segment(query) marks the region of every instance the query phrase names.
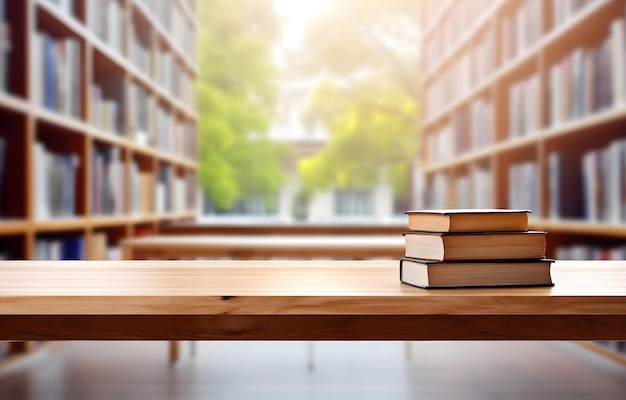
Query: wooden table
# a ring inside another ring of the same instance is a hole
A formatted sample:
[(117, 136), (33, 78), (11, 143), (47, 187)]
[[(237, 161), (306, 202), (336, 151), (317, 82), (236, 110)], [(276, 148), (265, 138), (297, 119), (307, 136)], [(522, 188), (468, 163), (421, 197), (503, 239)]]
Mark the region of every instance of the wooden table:
[[(318, 225), (271, 227), (271, 231), (265, 226), (249, 227), (257, 234), (251, 235), (235, 234), (231, 231), (222, 235), (208, 234), (200, 234), (206, 227), (201, 225), (190, 225), (186, 228), (193, 230), (194, 234), (181, 234), (163, 235), (126, 239), (121, 244), (123, 258), (127, 260), (140, 259), (160, 259), (221, 258), (245, 260), (254, 259), (312, 259), (319, 258), (360, 260), (381, 258), (398, 259), (404, 254), (405, 245), (403, 237), (399, 234), (389, 235), (367, 235), (363, 232), (385, 232), (389, 227), (370, 226), (357, 235), (346, 235), (349, 230), (331, 235), (323, 234), (330, 228)], [(170, 341), (169, 358), (171, 362), (178, 361), (180, 348), (178, 341)], [(312, 365), (312, 348), (310, 343), (309, 347), (309, 364)], [(237, 227), (236, 232), (246, 231), (245, 228)], [(196, 345), (192, 342), (192, 353)]]
[(400, 236), (406, 231), (406, 223), (400, 224), (333, 224), (311, 223), (283, 224), (265, 224), (261, 223), (239, 224), (179, 223), (174, 224), (159, 226), (159, 233), (169, 235), (203, 235), (328, 235), (332, 236), (343, 235), (353, 236), (356, 235), (395, 235)]
[(254, 235), (160, 235), (126, 239), (122, 241), (121, 246), (124, 259), (150, 259), (213, 258), (250, 259), (272, 259), (276, 258), (303, 259), (309, 258), (358, 259), (386, 258), (399, 259), (404, 253), (405, 245), (403, 235), (395, 235)]
[(505, 288), (424, 290), (399, 283), (398, 261), (3, 261), (0, 270), (0, 340), (287, 340), (626, 340), (626, 262), (593, 261), (587, 262), (556, 262), (553, 266), (554, 288)]

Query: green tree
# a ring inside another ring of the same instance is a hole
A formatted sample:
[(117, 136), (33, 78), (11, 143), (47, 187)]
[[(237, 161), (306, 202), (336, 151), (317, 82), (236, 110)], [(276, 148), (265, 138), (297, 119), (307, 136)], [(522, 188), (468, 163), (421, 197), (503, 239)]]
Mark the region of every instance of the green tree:
[(318, 88), (305, 118), (310, 123), (324, 123), (330, 134), (330, 144), (318, 154), (299, 163), (299, 170), (306, 194), (336, 186), (342, 187), (371, 186), (385, 179), (392, 182), (397, 197), (406, 195), (408, 164), (417, 154), (419, 139), (418, 98), (418, 11), (415, 0), (336, 0), (332, 9), (312, 21), (309, 25), (306, 37), (307, 51), (294, 67), (303, 77), (317, 73), (327, 77)]
[(274, 82), (277, 76), (277, 72), (271, 61), (271, 44), (280, 32), (280, 25), (270, 0), (203, 0), (198, 2), (199, 21), (198, 74), (197, 84), (198, 94), (198, 107), (199, 177), (200, 185), (219, 209), (229, 209), (239, 199), (252, 195), (265, 194), (269, 201), (286, 178), (281, 168), (280, 161), (291, 152), (288, 147), (268, 140), (267, 133), (273, 116), (276, 97)]
[(306, 35), (306, 56), (299, 59), (294, 67), (306, 77), (323, 70), (332, 79), (337, 79), (348, 84), (362, 81), (373, 77), (395, 87), (417, 101), (420, 97), (418, 76), (419, 64), (419, 2), (412, 0), (334, 0), (328, 12), (319, 15), (308, 24)]
[(309, 196), (317, 190), (327, 190), (331, 188), (370, 187), (384, 180), (392, 183), (396, 196), (406, 195), (406, 169), (408, 160), (415, 156), (417, 145), (416, 102), (396, 87), (374, 80), (369, 80), (345, 89), (328, 80), (317, 88), (307, 117), (323, 121), (332, 136), (329, 143), (322, 151), (311, 157), (303, 159), (299, 164), (299, 172), (305, 193)]

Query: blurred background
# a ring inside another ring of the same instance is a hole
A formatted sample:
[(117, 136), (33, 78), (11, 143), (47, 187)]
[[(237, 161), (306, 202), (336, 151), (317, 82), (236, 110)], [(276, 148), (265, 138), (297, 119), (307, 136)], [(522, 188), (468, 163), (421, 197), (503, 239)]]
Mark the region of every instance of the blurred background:
[(532, 228), (549, 231), (548, 256), (564, 259), (624, 258), (626, 207), (623, 142), (626, 120), (624, 2), (619, 0), (393, 1), (171, 0), (1, 0), (2, 22), (0, 81), (0, 183), (1, 195), (0, 252), (4, 258), (120, 258), (119, 242), (127, 237), (158, 233), (163, 224), (198, 221), (210, 224), (404, 224), (406, 210), (417, 208), (522, 208), (532, 210)]
[[(409, 206), (408, 164), (416, 158), (419, 141), (419, 77), (418, 70), (420, 29), (419, 8), (414, 1), (326, 1), (304, 2), (268, 1), (199, 3), (199, 20), (208, 22), (199, 31), (201, 53), (199, 59), (199, 180), (203, 195), (202, 213), (205, 218), (225, 219), (265, 219), (279, 223), (310, 222), (351, 222), (388, 223), (401, 218)], [(237, 102), (226, 108), (221, 102)]]
[[(79, 0), (0, 0), (0, 257), (4, 259), (121, 259), (120, 243), (126, 238), (156, 234), (166, 225), (196, 223), (219, 226), (316, 224), (358, 226), (404, 226), (406, 210), (422, 208), (519, 208), (532, 210), (531, 228), (548, 231), (548, 257), (562, 259), (624, 259), (626, 255), (626, 4), (624, 0)], [(623, 359), (623, 342), (604, 346)], [(29, 344), (12, 344), (8, 354), (25, 350)]]

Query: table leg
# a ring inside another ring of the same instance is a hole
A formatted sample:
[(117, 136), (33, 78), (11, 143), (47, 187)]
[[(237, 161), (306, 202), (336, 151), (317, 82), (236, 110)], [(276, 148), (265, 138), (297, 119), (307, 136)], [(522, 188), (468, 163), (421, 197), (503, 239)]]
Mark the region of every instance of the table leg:
[(313, 370), (315, 366), (314, 359), (314, 342), (312, 341), (308, 341), (307, 344), (307, 360), (308, 358), (307, 366), (309, 370)]
[(411, 361), (412, 355), (412, 342), (410, 341), (405, 341), (405, 358), (407, 361)]
[(179, 349), (180, 349), (180, 345), (179, 341), (170, 341), (169, 344), (169, 357), (170, 363), (175, 363), (179, 358), (180, 354)]

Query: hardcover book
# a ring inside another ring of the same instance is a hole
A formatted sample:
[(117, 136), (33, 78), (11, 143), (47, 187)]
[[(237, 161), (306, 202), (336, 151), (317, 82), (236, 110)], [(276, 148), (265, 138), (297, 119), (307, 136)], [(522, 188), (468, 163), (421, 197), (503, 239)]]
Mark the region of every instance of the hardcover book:
[(465, 260), (540, 259), (545, 258), (546, 242), (546, 232), (537, 231), (515, 232), (487, 232), (465, 233), (443, 233), (408, 231), (404, 234), (406, 246), (405, 256), (413, 258), (440, 261)]
[(513, 261), (509, 260), (479, 261), (437, 262), (403, 257), (400, 261), (400, 279), (402, 283), (422, 288), (447, 288), (480, 287), (525, 286), (553, 286), (550, 271), (552, 260), (546, 259)]
[(405, 212), (408, 216), (408, 230), (439, 232), (486, 232), (509, 231), (525, 231), (528, 227), (528, 210), (492, 209), (451, 209), (447, 210), (414, 210)]

